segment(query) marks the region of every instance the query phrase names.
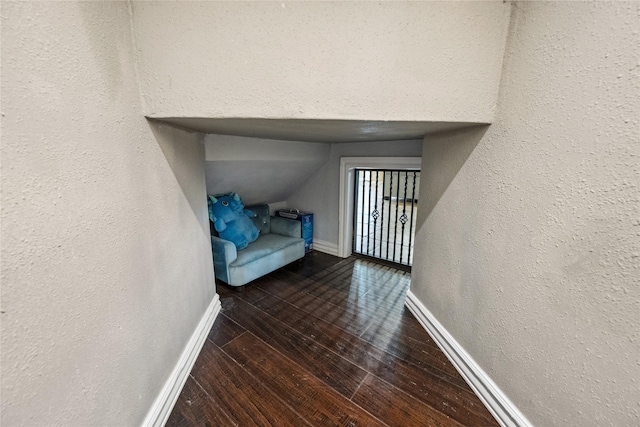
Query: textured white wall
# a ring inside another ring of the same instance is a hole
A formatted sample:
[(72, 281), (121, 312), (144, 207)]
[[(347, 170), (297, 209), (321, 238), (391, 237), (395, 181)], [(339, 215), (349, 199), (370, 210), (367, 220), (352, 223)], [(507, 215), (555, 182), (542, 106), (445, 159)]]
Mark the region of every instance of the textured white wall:
[(196, 135), (159, 127), (151, 129), (142, 115), (136, 80), (128, 3), (124, 2), (2, 2), (2, 91), (1, 318), (1, 425), (6, 426), (22, 425), (139, 425), (173, 368), (215, 292), (208, 232), (203, 167), (204, 147)]
[(146, 114), (155, 117), (231, 117), (447, 121), (490, 122), (493, 118), (508, 24), (509, 6), (501, 2), (156, 2), (133, 1), (134, 25)]
[(338, 245), (339, 225), (339, 211), (340, 157), (420, 157), (422, 152), (422, 140), (408, 140), (406, 141), (394, 141), (359, 143), (339, 143), (331, 144), (331, 149), (328, 161), (321, 166), (319, 170), (290, 195), (287, 201), (287, 207), (314, 213), (314, 239), (323, 241), (332, 244)]
[(489, 127), (426, 138), (424, 143), (419, 222), (411, 289), (534, 424), (542, 426), (637, 426), (640, 422), (640, 333), (640, 190), (640, 83), (639, 2), (526, 2), (515, 3), (495, 123)]

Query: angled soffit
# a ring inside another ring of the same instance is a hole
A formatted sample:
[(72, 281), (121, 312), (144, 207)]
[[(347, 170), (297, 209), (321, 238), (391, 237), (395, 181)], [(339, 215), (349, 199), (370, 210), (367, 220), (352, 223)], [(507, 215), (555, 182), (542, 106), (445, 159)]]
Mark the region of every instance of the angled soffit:
[(149, 118), (183, 128), (207, 134), (231, 135), (256, 138), (308, 142), (333, 143), (404, 140), (420, 139), (429, 134), (450, 130), (460, 129), (486, 123), (430, 121), (391, 121), (357, 120), (309, 119), (228, 118), (161, 117), (163, 118)]

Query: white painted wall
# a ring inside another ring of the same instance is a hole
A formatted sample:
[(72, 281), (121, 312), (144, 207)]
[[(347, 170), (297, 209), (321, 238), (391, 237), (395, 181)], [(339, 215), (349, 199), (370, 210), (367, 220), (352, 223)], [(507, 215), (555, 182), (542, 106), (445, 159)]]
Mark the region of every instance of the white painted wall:
[(203, 144), (196, 135), (161, 127), (152, 130), (143, 118), (136, 79), (128, 3), (124, 2), (2, 2), (2, 107), (1, 310), (1, 425), (6, 426), (35, 425), (140, 425), (215, 293), (206, 211)]
[(205, 169), (207, 194), (219, 194), (233, 191), (239, 194), (246, 205), (261, 203), (272, 203), (283, 202), (325, 163), (329, 159), (330, 144), (271, 140), (266, 139), (219, 135), (204, 135), (206, 158)]
[(425, 138), (424, 144), (419, 218), (411, 290), (536, 426), (634, 426), (640, 424), (640, 336), (640, 218), (640, 129), (639, 4), (635, 2), (517, 2), (514, 7), (496, 119), (489, 129), (477, 129)]
[(133, 1), (135, 38), (137, 42), (142, 91), (146, 114), (153, 117), (232, 117), (442, 121), (487, 123), (492, 120), (497, 97), (509, 12), (509, 5), (499, 1), (485, 2), (159, 2)]
[(420, 157), (422, 150), (422, 140), (409, 140), (407, 141), (394, 141), (359, 143), (339, 143), (331, 144), (329, 159), (319, 170), (290, 195), (287, 201), (287, 207), (314, 213), (314, 239), (338, 246), (339, 225), (340, 177), (340, 157)]

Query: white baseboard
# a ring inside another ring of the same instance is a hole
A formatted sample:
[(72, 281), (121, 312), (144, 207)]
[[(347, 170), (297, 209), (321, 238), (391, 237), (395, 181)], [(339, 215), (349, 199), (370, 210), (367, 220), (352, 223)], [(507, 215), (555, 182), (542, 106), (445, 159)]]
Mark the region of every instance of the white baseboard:
[(220, 296), (216, 294), (204, 314), (183, 351), (181, 356), (164, 386), (151, 407), (142, 425), (143, 426), (156, 426), (160, 427), (165, 425), (196, 360), (204, 344), (210, 330), (215, 320), (221, 309)]
[(339, 245), (328, 242), (314, 239), (313, 242), (313, 249), (324, 253), (336, 256), (340, 256), (338, 254), (338, 246)]
[(449, 359), (472, 389), (500, 424), (504, 427), (531, 427), (531, 423), (526, 418), (464, 349), (437, 320), (433, 315), (417, 298), (412, 292), (408, 291), (405, 304)]

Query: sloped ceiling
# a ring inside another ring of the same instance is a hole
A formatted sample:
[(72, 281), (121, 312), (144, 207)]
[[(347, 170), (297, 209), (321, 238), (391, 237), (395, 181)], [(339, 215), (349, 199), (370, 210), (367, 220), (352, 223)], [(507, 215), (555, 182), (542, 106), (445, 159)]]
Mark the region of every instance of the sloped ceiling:
[(310, 177), (329, 159), (330, 145), (321, 143), (283, 141), (257, 138), (208, 134), (204, 136), (205, 146), (205, 170), (207, 194), (234, 192), (240, 194), (246, 206), (257, 203), (273, 203), (287, 200), (288, 196)]
[(392, 144), (401, 140), (421, 140), (426, 134), (478, 125), (474, 123), (453, 123), (435, 122), (431, 123), (405, 122), (374, 122), (339, 120), (324, 120), (226, 119), (203, 119), (192, 122), (185, 120), (174, 120), (172, 124), (198, 131), (234, 132), (240, 135), (204, 134), (206, 156), (205, 167), (206, 185), (208, 194), (235, 192), (241, 195), (246, 205), (258, 203), (273, 203), (285, 201), (323, 166), (329, 160), (332, 144), (339, 142), (368, 142), (380, 144)]
[(461, 128), (476, 125), (471, 123), (451, 123), (377, 122), (326, 120), (322, 121), (308, 120), (234, 119), (224, 120), (202, 119), (195, 126), (187, 120), (177, 120), (172, 123), (200, 131), (233, 132), (242, 135), (205, 134), (205, 170), (207, 194), (217, 194), (235, 192), (241, 195), (245, 205), (260, 203), (273, 203), (285, 201), (323, 166), (329, 159), (333, 142), (369, 142), (379, 144), (392, 144), (401, 140), (420, 140), (426, 134), (438, 131)]

